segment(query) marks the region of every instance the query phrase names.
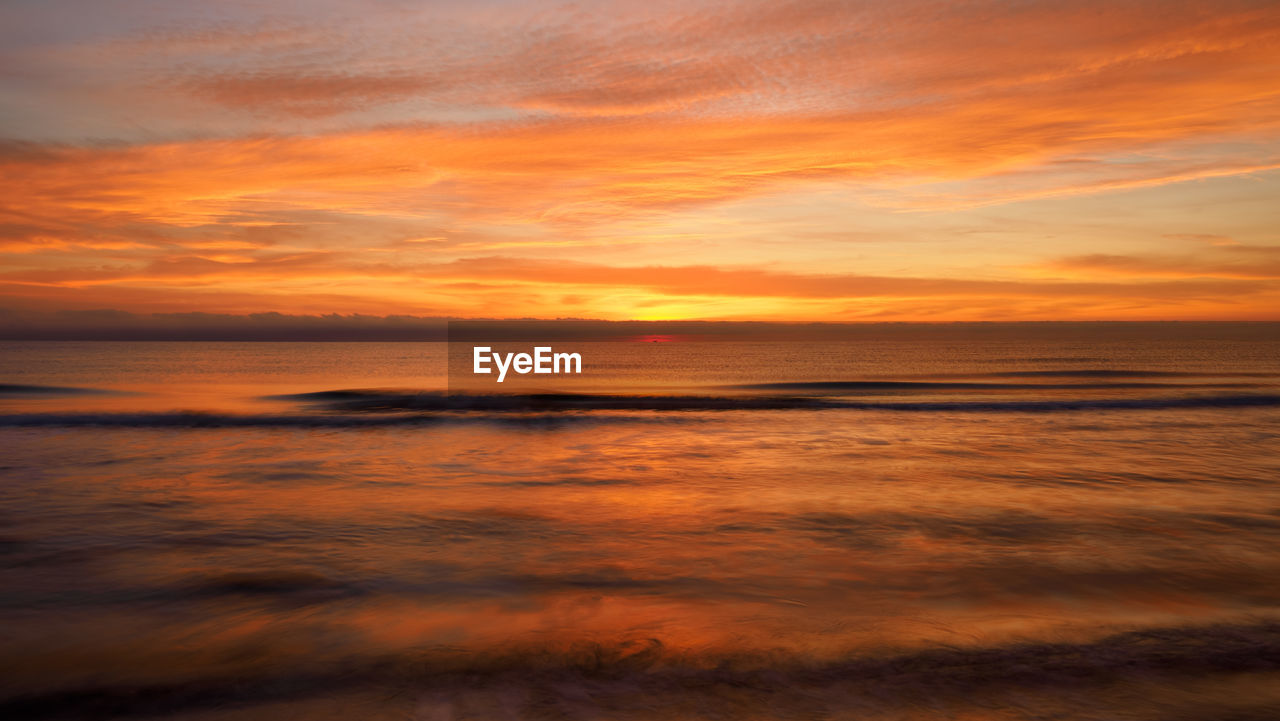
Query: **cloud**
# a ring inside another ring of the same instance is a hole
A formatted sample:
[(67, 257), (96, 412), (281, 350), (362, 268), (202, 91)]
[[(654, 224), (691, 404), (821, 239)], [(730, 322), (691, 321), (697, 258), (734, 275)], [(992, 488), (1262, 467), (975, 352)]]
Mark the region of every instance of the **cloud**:
[(1132, 255), (1094, 254), (1064, 257), (1048, 262), (1042, 266), (1045, 270), (1084, 274), (1092, 276), (1102, 275), (1132, 277), (1275, 279), (1280, 279), (1280, 246), (1264, 246), (1228, 244), (1212, 253), (1180, 255)]
[[(946, 107), (897, 114), (875, 113), (763, 118), (759, 122), (692, 119), (655, 124), (637, 118), (496, 124), (473, 128), (392, 128), (334, 135), (213, 140), (105, 148), (47, 146), (37, 159), (27, 155), (0, 158), (0, 170), (16, 181), (0, 212), (63, 227), (70, 221), (99, 228), (142, 223), (184, 227), (225, 222), (229, 216), (255, 216), (269, 220), (272, 212), (320, 211), (474, 222), (478, 220), (557, 226), (595, 226), (629, 216), (701, 206), (831, 182), (922, 196), (910, 203), (929, 207), (951, 194), (928, 190), (931, 181), (979, 183), (961, 193), (959, 204), (990, 203), (1048, 195), (1099, 192), (1265, 170), (1280, 163), (1258, 164), (1223, 155), (1207, 165), (1201, 158), (1122, 165), (1094, 161), (1068, 177), (1038, 164), (1054, 153), (1122, 151), (1140, 141), (1107, 139), (1100, 126), (1119, 122), (1086, 110), (1060, 112), (1076, 116), (1072, 130), (1044, 126), (1012, 107), (993, 120), (982, 107)], [(1125, 117), (1128, 134), (1155, 142), (1167, 129), (1152, 126), (1148, 114)], [(1244, 119), (1217, 118), (1225, 128)], [(988, 191), (982, 181), (1003, 185)]]
[(1196, 295), (1243, 294), (1280, 289), (1276, 284), (1228, 281), (1220, 282), (1092, 283), (1037, 281), (1016, 281), (870, 276), (850, 274), (804, 274), (748, 268), (737, 269), (708, 266), (666, 266), (616, 267), (591, 264), (490, 257), (465, 259), (413, 272), (428, 277), (443, 276), (565, 286), (610, 286), (647, 289), (664, 295), (809, 298), (930, 297), (978, 296), (983, 297), (1057, 297), (1096, 296), (1132, 298), (1183, 298)]
[[(1247, 318), (1274, 317), (1274, 311), (1252, 312), (1241, 308), (1274, 308), (1271, 302), (1280, 298), (1280, 282), (1271, 279), (1207, 278), (1108, 281), (1007, 280), (802, 273), (753, 268), (702, 266), (621, 266), (494, 256), (435, 263), (354, 262), (350, 255), (314, 253), (241, 263), (191, 257), (170, 259), (140, 267), (18, 271), (0, 274), (0, 292), (15, 298), (71, 299), (81, 306), (118, 298), (163, 308), (177, 298), (201, 308), (233, 312), (260, 307), (313, 312), (340, 298), (352, 308), (402, 307), (411, 312), (461, 317), (582, 316), (616, 319), (640, 317), (738, 318), (992, 319), (1019, 320), (1104, 317), (1153, 318), (1153, 313), (1177, 311), (1192, 319), (1231, 309)], [(220, 301), (209, 293), (225, 293), (229, 300)]]
[(199, 99), (256, 113), (273, 112), (309, 118), (335, 115), (376, 104), (392, 103), (420, 94), (440, 85), (440, 79), (409, 74), (370, 74), (319, 72), (290, 73), (282, 71), (252, 71), (218, 76), (200, 76), (178, 83), (178, 88)]
[[(432, 9), (417, 15), (378, 15), (324, 28), (285, 23), (270, 31), (256, 26), (191, 30), (187, 43), (170, 31), (162, 48), (166, 65), (172, 68), (174, 47), (186, 50), (180, 76), (198, 96), (241, 110), (251, 98), (258, 109), (294, 113), (299, 94), (311, 99), (314, 92), (359, 93), (373, 103), (397, 101), (407, 93), (450, 104), (527, 107), (573, 115), (629, 114), (687, 109), (733, 116), (745, 112), (835, 112), (997, 96), (1021, 96), (1061, 106), (1094, 98), (1099, 90), (1135, 93), (1159, 102), (1152, 88), (1211, 83), (1219, 96), (1269, 95), (1260, 85), (1267, 72), (1251, 63), (1274, 57), (1278, 15), (1274, 8), (1247, 2), (1220, 3), (1212, 7), (1142, 3), (970, 3), (961, 8), (920, 1), (893, 4), (800, 0), (792, 2), (664, 3), (611, 3), (606, 8), (515, 4), (500, 15)], [(1156, 112), (1177, 106), (1158, 102), (1150, 108)], [(335, 64), (347, 72), (334, 77)]]
[[(1274, 293), (1275, 260), (1255, 246), (1272, 218), (1259, 211), (1239, 222), (1215, 222), (1213, 209), (1185, 240), (1226, 248), (1239, 237), (1235, 254), (1151, 253), (1137, 243), (1115, 248), (1103, 221), (1074, 247), (1016, 234), (1027, 255), (950, 234), (954, 216), (1029, 201), (1136, 193), (1232, 178), (1270, 178), (1280, 166), (1280, 96), (1272, 76), (1280, 51), (1280, 8), (1268, 3), (1043, 2), (887, 3), (825, 0), (547, 4), (358, 6), (335, 0), (309, 17), (228, 7), (211, 18), (175, 7), (153, 15), (121, 11), (104, 24), (91, 4), (75, 24), (33, 7), (31, 41), (0, 47), (10, 73), (0, 80), (0, 99), (17, 98), (10, 134), (42, 142), (0, 142), (0, 174), (10, 181), (0, 203), (0, 250), (6, 287), (23, 297), (117, 299), (223, 307), (394, 308), (497, 314), (529, 291), (537, 311), (725, 315), (901, 317), (906, 313), (1042, 316), (1047, 313), (1263, 315)], [(940, 239), (916, 256), (883, 239), (913, 234)], [(841, 238), (870, 236), (857, 255), (840, 252)], [(1145, 218), (1145, 239), (1167, 230), (1148, 207)], [(871, 208), (880, 223), (869, 233), (860, 215)], [(774, 223), (788, 201), (797, 219)], [(999, 219), (980, 223), (983, 229), (1011, 227)], [(466, 258), (498, 251), (511, 258)]]
[(1202, 233), (1177, 233), (1175, 234), (1165, 234), (1163, 237), (1176, 240), (1185, 240), (1198, 242), (1216, 246), (1237, 245), (1238, 241), (1226, 235)]
[[(473, 213), (508, 208), (518, 221), (594, 224), (630, 213), (760, 195), (784, 186), (834, 179), (888, 190), (876, 196), (898, 207), (963, 207), (1077, 193), (1096, 193), (1279, 168), (1280, 102), (1269, 70), (1280, 46), (1280, 10), (1245, 2), (1204, 8), (1105, 3), (1079, 5), (982, 3), (959, 10), (919, 2), (896, 6), (803, 0), (784, 3), (742, 2), (684, 7), (624, 4), (607, 14), (518, 6), (501, 16), (448, 12), (380, 15), (324, 29), (288, 22), (156, 32), (102, 51), (147, 69), (131, 92), (153, 82), (157, 95), (143, 107), (153, 121), (216, 122), (219, 108), (293, 131), (286, 137), (136, 145), (120, 152), (41, 148), (86, 181), (122, 188), (80, 189), (79, 203), (122, 201), (131, 193), (206, 217), (266, 200), (302, 206), (420, 214), (428, 206)], [(172, 106), (175, 93), (210, 105), (198, 120)], [(341, 115), (342, 125), (312, 125)]]
[(409, 316), (377, 316), (357, 314), (302, 315), (273, 313), (225, 314), (199, 312), (133, 313), (111, 309), (87, 310), (40, 310), (0, 308), (0, 338), (19, 339), (199, 340), (384, 341), (438, 341), (446, 339), (447, 319)]

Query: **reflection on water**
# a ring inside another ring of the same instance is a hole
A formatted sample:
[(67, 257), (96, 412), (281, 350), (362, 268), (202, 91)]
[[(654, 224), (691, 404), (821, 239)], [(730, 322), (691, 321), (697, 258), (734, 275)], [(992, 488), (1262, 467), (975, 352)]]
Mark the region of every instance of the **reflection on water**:
[[(327, 376), (269, 384), (253, 374), (237, 378), (234, 353), (213, 388), (234, 398), (184, 417), (170, 405), (73, 394), (4, 398), (0, 497), (0, 715), (7, 718), (840, 719), (893, 718), (1265, 719), (1278, 716), (1280, 682), (1280, 406), (1151, 402), (1267, 395), (1280, 367), (1254, 347), (1217, 349), (1225, 359), (1212, 373), (1168, 351), (1161, 362), (1068, 364), (1064, 349), (1044, 346), (984, 368), (1008, 388), (949, 387), (968, 366), (913, 380), (909, 357), (861, 376), (716, 378), (722, 385), (811, 384), (665, 395), (751, 401), (747, 406), (504, 399), (505, 407), (441, 408), (437, 395), (397, 392), (319, 393), (344, 388), (414, 386), (376, 382), (400, 372), (392, 366), (342, 384)], [(149, 392), (142, 381), (111, 383), (75, 371), (10, 373), (6, 383)], [(192, 377), (175, 369), (170, 391)], [(1143, 403), (1089, 407), (1084, 400)], [(758, 398), (797, 400), (770, 407)]]

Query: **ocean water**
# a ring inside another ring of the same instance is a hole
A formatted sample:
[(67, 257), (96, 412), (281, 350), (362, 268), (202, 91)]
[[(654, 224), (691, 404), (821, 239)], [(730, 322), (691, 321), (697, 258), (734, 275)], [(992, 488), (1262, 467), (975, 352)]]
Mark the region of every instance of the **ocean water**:
[(0, 343), (0, 717), (16, 719), (1096, 719), (1280, 719), (1280, 327), (1275, 324), (869, 327), (816, 339), (642, 337), (590, 344), (574, 388), (451, 392), (445, 343)]

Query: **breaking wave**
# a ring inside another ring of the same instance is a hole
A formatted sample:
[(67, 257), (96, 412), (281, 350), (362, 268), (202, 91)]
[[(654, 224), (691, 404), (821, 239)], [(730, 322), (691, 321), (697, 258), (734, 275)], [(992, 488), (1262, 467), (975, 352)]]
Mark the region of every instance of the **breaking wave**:
[(23, 413), (0, 414), (0, 427), (69, 427), (92, 426), (203, 428), (268, 427), (326, 428), (430, 425), (447, 422), (495, 422), (533, 424), (564, 421), (604, 420), (623, 421), (652, 419), (652, 412), (827, 410), (990, 413), (1040, 413), (1082, 411), (1266, 407), (1280, 406), (1280, 394), (1210, 394), (1170, 397), (1112, 398), (1065, 398), (1014, 400), (858, 400), (827, 396), (715, 396), (693, 395), (642, 396), (601, 394), (453, 395), (441, 393), (392, 393), (350, 390), (303, 394), (287, 398), (306, 401), (311, 412), (276, 414), (245, 414), (202, 412), (143, 412), (125, 413), (95, 412)]
[(1230, 377), (1243, 378), (1275, 378), (1278, 374), (1263, 372), (1239, 372), (1219, 371), (1205, 372), (1183, 371), (1159, 371), (1135, 369), (1076, 369), (1074, 370), (1031, 370), (998, 372), (983, 374), (983, 377), (1064, 377), (1095, 378), (1176, 378)]
[(11, 397), (49, 397), (87, 395), (110, 395), (121, 394), (117, 391), (91, 388), (51, 386), (18, 384), (0, 384), (0, 398)]
[[(432, 649), (377, 658), (350, 658), (332, 661), (329, 667), (208, 677), (181, 681), (64, 688), (0, 699), (0, 717), (25, 719), (92, 718), (163, 715), (295, 700), (352, 690), (380, 690), (388, 696), (416, 696), (419, 708), (437, 708), (441, 714), (425, 718), (598, 718), (600, 713), (631, 711), (641, 702), (662, 717), (705, 718), (820, 718), (851, 709), (887, 711), (911, 709), (922, 703), (957, 703), (981, 694), (1051, 694), (1066, 689), (1103, 691), (1124, 682), (1177, 684), (1181, 680), (1236, 674), (1265, 674), (1280, 671), (1280, 623), (1161, 628), (1126, 632), (1085, 643), (1026, 642), (984, 647), (936, 647), (910, 651), (855, 652), (820, 660), (787, 651), (683, 651), (668, 648), (658, 639), (511, 646), (487, 651)], [(494, 704), (506, 712), (493, 717)]]
[(1268, 384), (1248, 383), (1171, 383), (1135, 381), (1129, 382), (1083, 383), (1014, 383), (982, 382), (906, 381), (805, 381), (801, 382), (775, 382), (739, 385), (730, 387), (747, 390), (834, 391), (852, 392), (865, 391), (958, 391), (991, 390), (995, 391), (1014, 390), (1030, 391), (1041, 390), (1064, 390), (1147, 389), (1151, 388), (1164, 389), (1174, 388), (1191, 389), (1253, 388), (1268, 387)]

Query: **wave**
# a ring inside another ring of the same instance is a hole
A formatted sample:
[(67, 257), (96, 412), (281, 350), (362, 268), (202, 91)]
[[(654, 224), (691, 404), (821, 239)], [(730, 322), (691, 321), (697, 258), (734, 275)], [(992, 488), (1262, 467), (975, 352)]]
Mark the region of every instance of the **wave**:
[[(826, 397), (774, 395), (645, 395), (566, 393), (504, 394), (451, 394), (435, 392), (406, 393), (371, 390), (345, 390), (272, 397), (304, 401), (332, 410), (349, 412), (398, 411), (564, 412), (569, 411), (675, 411), (829, 409), (948, 410), (1059, 410), (1105, 408), (1157, 408), (1280, 405), (1280, 394), (1208, 394), (1167, 397), (952, 401), (863, 401)], [(842, 389), (844, 381), (794, 384), (803, 387)]]
[(409, 427), (438, 425), (444, 423), (495, 423), (535, 427), (542, 426), (552, 427), (570, 423), (618, 421), (623, 422), (646, 422), (654, 419), (634, 416), (622, 417), (602, 417), (585, 415), (551, 414), (451, 415), (422, 413), (400, 413), (352, 415), (344, 414), (233, 414), (190, 412), (107, 413), (34, 413), (0, 414), (0, 428), (80, 427), (210, 429), (239, 428), (294, 428), (303, 429)]
[(1034, 356), (1032, 357), (1003, 357), (990, 359), (989, 362), (1000, 363), (1091, 363), (1106, 362), (1107, 358), (1079, 356)]
[[(392, 411), (518, 413), (558, 413), (580, 411), (710, 411), (733, 410), (885, 410), (903, 411), (1042, 412), (1077, 410), (1198, 408), (1265, 406), (1280, 406), (1280, 394), (1206, 394), (1170, 397), (1001, 400), (862, 401), (828, 397), (760, 395), (641, 395), (548, 393), (530, 394), (486, 394), (404, 393), (348, 390), (289, 396), (299, 400), (322, 400), (321, 405), (329, 410), (360, 413)], [(343, 394), (339, 400), (333, 400), (335, 392)]]
[(727, 388), (747, 390), (836, 391), (924, 391), (1015, 390), (1050, 390), (1161, 389), (1179, 388), (1186, 389), (1209, 388), (1226, 389), (1230, 388), (1241, 389), (1268, 387), (1264, 384), (1250, 383), (1169, 383), (1133, 381), (1129, 382), (1085, 383), (1005, 383), (983, 382), (917, 381), (804, 381), (800, 382), (777, 382), (736, 385)]
[(548, 708), (559, 708), (566, 717), (595, 717), (632, 708), (638, 700), (669, 718), (821, 718), (855, 709), (888, 711), (918, 709), (920, 703), (949, 705), (996, 695), (1068, 693), (1078, 704), (1081, 690), (1102, 693), (1122, 682), (1180, 684), (1235, 674), (1265, 674), (1280, 671), (1280, 623), (1161, 628), (1124, 632), (1086, 643), (1025, 642), (983, 647), (936, 647), (910, 651), (855, 651), (824, 659), (786, 651), (680, 651), (655, 638), (512, 646), (489, 650), (430, 649), (380, 657), (333, 659), (327, 669), (311, 664), (305, 670), (246, 673), (182, 681), (74, 687), (17, 695), (0, 700), (0, 717), (38, 719), (166, 715), (298, 700), (344, 691), (377, 690), (392, 696), (417, 696), (419, 708), (435, 704), (453, 718), (455, 710), (486, 718), (485, 704), (507, 702), (503, 718), (542, 718)]
[(317, 415), (228, 414), (195, 412), (85, 413), (24, 413), (0, 415), (0, 427), (86, 427), (197, 428), (280, 427), (313, 428), (346, 427), (373, 427), (393, 425), (424, 425), (442, 420), (432, 416), (367, 416)]
[(1273, 378), (1280, 377), (1280, 373), (1272, 372), (1247, 372), (1225, 371), (1196, 372), (1190, 371), (1161, 371), (1134, 369), (1071, 369), (1067, 370), (1039, 370), (1007, 371), (978, 374), (982, 377), (1053, 377), (1110, 378), (1198, 378), (1211, 377), (1256, 378)]
[(118, 394), (118, 391), (89, 388), (15, 384), (0, 384), (0, 397), (26, 397), (37, 396), (42, 397), (88, 395), (101, 395)]
[(830, 402), (829, 407), (868, 410), (983, 412), (1024, 412), (1033, 413), (1092, 410), (1145, 410), (1254, 407), (1280, 406), (1280, 395), (1204, 395), (1199, 396), (1164, 398), (1108, 399), (1075, 399), (1008, 401), (868, 402)]
[(584, 411), (669, 411), (692, 410), (772, 410), (802, 408), (820, 408), (830, 404), (820, 399), (800, 397), (700, 395), (641, 395), (574, 393), (484, 394), (453, 394), (437, 392), (415, 392), (407, 393), (372, 390), (344, 390), (268, 397), (274, 400), (297, 400), (333, 410), (353, 412), (386, 411), (441, 411), (518, 412), (522, 413)]
[(474, 395), (415, 394), (378, 396), (325, 403), (321, 412), (288, 414), (235, 414), (192, 412), (89, 413), (85, 412), (0, 414), (0, 427), (88, 427), (211, 428), (274, 427), (297, 428), (348, 428), (429, 425), (450, 422), (496, 422), (532, 425), (591, 420), (632, 421), (652, 420), (652, 416), (600, 415), (607, 413), (826, 410), (987, 413), (1043, 413), (1080, 411), (1236, 408), (1280, 406), (1280, 395), (1262, 394), (1203, 395), (1179, 397), (1025, 400), (942, 401), (856, 401), (826, 397), (724, 396), (645, 396), (570, 394)]

